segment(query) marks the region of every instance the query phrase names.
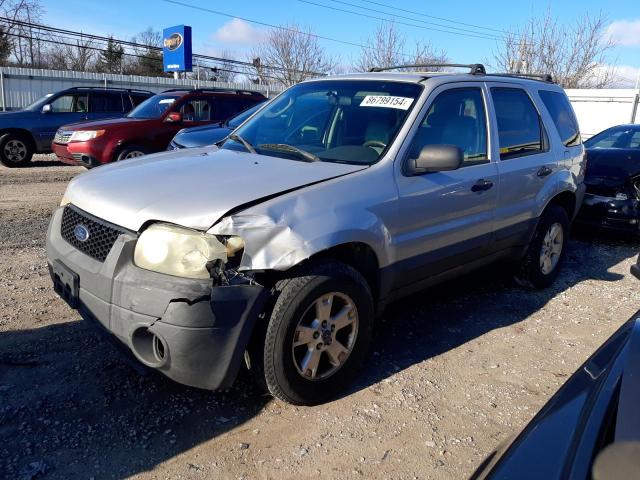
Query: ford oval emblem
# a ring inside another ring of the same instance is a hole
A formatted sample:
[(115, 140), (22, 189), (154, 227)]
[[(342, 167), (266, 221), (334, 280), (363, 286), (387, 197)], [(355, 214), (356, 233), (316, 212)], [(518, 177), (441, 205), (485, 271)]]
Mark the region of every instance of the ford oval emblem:
[(164, 47), (171, 51), (175, 51), (181, 46), (183, 42), (183, 36), (179, 33), (174, 33), (168, 37), (164, 39)]
[(77, 240), (81, 242), (86, 242), (89, 238), (90, 234), (89, 230), (86, 226), (82, 224), (79, 224), (75, 226), (74, 231), (74, 235)]

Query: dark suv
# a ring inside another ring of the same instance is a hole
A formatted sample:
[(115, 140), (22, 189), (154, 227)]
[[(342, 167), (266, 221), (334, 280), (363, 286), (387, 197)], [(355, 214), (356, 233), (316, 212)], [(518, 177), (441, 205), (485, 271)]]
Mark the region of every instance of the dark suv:
[(150, 153), (165, 150), (173, 137), (182, 128), (220, 122), (266, 99), (263, 95), (256, 92), (240, 90), (206, 89), (185, 90), (181, 89), (171, 89), (147, 99), (123, 118), (62, 126), (56, 134), (52, 148), (60, 160), (66, 163), (85, 166), (89, 168), (114, 161), (137, 157)]
[(153, 92), (141, 90), (129, 90), (109, 88), (75, 87), (55, 93), (48, 94), (22, 110), (0, 113), (0, 161), (8, 167), (23, 166), (29, 162), (34, 153), (47, 153), (51, 151), (51, 143), (57, 130), (61, 125), (88, 120), (95, 120), (122, 116), (127, 112), (151, 96)]

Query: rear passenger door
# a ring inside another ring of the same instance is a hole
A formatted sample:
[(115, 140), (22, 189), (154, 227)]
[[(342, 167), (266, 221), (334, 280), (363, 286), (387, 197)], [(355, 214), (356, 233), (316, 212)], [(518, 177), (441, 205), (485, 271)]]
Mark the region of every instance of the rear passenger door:
[(529, 240), (529, 236), (535, 226), (544, 199), (555, 192), (544, 192), (552, 188), (547, 183), (554, 172), (558, 170), (557, 152), (553, 151), (539, 111), (528, 91), (515, 83), (488, 83), (493, 112), (493, 128), (496, 140), (494, 149), (500, 180), (500, 192), (496, 212), (496, 231), (492, 249), (497, 250), (526, 244)]
[(92, 91), (90, 94), (90, 106), (88, 118), (93, 120), (106, 118), (121, 117), (124, 112), (122, 93), (118, 92), (102, 92)]
[(496, 163), (492, 161), (487, 118), (486, 91), (483, 84), (473, 82), (441, 87), (433, 92), (419, 116), (419, 123), (406, 150), (401, 152), (403, 164), (417, 157), (424, 146), (439, 144), (456, 145), (463, 150), (465, 161), (459, 170), (428, 173), (410, 176), (402, 172), (396, 174), (399, 196), (399, 209), (397, 219), (391, 221), (398, 262), (394, 266), (395, 288), (406, 287), (420, 280), (454, 268), (485, 256), (494, 228), (493, 218), (498, 194), (498, 177)]

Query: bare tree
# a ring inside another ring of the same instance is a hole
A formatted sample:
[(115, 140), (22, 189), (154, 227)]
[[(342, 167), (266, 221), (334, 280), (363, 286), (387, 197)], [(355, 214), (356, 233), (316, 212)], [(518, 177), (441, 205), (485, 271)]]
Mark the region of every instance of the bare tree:
[[(395, 22), (382, 22), (372, 35), (366, 40), (359, 57), (355, 62), (355, 69), (359, 71), (367, 71), (373, 67), (385, 68), (405, 64), (439, 64), (448, 62), (446, 50), (436, 51), (430, 42), (417, 42), (411, 53), (404, 53), (406, 41), (397, 28)], [(442, 67), (431, 67), (435, 70), (440, 70)]]
[(217, 62), (217, 69), (215, 75), (217, 81), (226, 82), (234, 82), (238, 74), (235, 71), (237, 67), (233, 62), (229, 61), (234, 59), (234, 54), (228, 50), (224, 50), (219, 54), (219, 58), (226, 59), (221, 61)]
[(576, 19), (569, 25), (560, 24), (552, 15), (550, 10), (540, 17), (533, 17), (524, 25), (512, 33), (508, 34), (494, 55), (496, 65), (499, 70), (514, 73), (550, 73), (559, 84), (566, 88), (601, 88), (612, 85), (615, 81), (615, 67), (607, 65), (607, 56), (615, 44), (605, 36), (607, 23), (606, 18), (600, 13), (595, 16), (585, 15)]
[(33, 27), (24, 23), (28, 23), (39, 22), (44, 11), (40, 0), (0, 0), (0, 13), (7, 18), (6, 32), (12, 44), (12, 53), (16, 64), (20, 66), (28, 66), (39, 67), (45, 64), (43, 43), (41, 40), (41, 32), (34, 31)]
[(282, 85), (289, 86), (309, 78), (328, 73), (335, 67), (336, 61), (328, 55), (322, 47), (310, 28), (303, 29), (294, 23), (283, 28), (270, 30), (265, 41), (251, 52), (251, 58), (260, 60), (254, 63), (254, 74), (264, 82), (273, 79)]

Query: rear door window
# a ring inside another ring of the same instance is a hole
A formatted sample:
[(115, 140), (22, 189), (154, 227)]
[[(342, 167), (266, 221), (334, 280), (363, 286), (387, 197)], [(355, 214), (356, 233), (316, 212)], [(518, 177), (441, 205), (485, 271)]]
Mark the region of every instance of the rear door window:
[(492, 87), (491, 92), (497, 121), (500, 153), (500, 159), (504, 160), (544, 152), (544, 140), (540, 117), (528, 94), (523, 90), (518, 88), (498, 87)]
[(123, 111), (122, 95), (120, 93), (92, 92), (91, 97), (91, 113), (122, 113)]
[(576, 119), (566, 95), (556, 92), (545, 90), (540, 90), (539, 94), (545, 106), (549, 112), (564, 145), (567, 146), (575, 146), (581, 144), (581, 139), (577, 119)]
[(183, 116), (183, 121), (188, 122), (206, 122), (212, 120), (212, 110), (208, 99), (202, 98), (195, 98), (187, 100), (179, 109)]

